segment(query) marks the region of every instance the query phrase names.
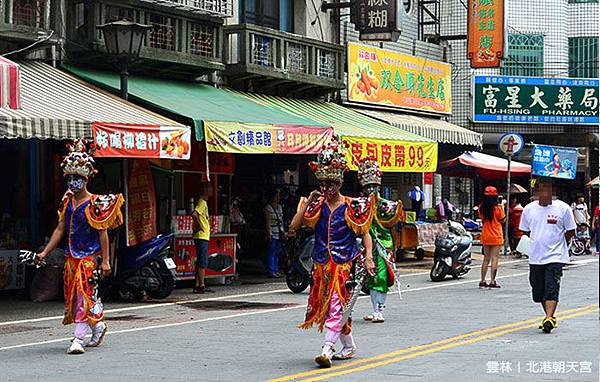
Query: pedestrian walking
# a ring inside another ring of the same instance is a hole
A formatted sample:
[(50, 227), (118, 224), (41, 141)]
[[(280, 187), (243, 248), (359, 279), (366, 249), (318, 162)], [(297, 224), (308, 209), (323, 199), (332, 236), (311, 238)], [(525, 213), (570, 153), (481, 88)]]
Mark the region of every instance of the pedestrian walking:
[(572, 208), (574, 216), (575, 221), (578, 226), (584, 225), (589, 227), (590, 220), (590, 216), (588, 208), (585, 202), (585, 198), (583, 196), (579, 196), (577, 202), (573, 204)]
[(59, 221), (48, 243), (41, 253), (36, 255), (36, 262), (42, 265), (46, 256), (59, 245), (63, 237), (67, 238), (65, 247), (66, 257), (64, 268), (64, 291), (65, 309), (63, 321), (64, 325), (75, 323), (74, 339), (67, 351), (68, 354), (81, 354), (85, 352), (84, 339), (91, 327), (92, 338), (85, 346), (96, 347), (101, 345), (108, 327), (104, 321), (104, 307), (98, 293), (99, 276), (108, 277), (112, 273), (109, 258), (109, 240), (107, 230), (116, 228), (124, 222), (120, 208), (124, 202), (122, 195), (92, 195), (87, 188), (88, 181), (97, 172), (94, 167), (93, 150), (88, 148), (85, 140), (78, 139), (67, 146), (69, 152), (61, 164), (68, 189), (63, 198), (58, 212)]
[[(499, 199), (497, 189), (492, 186), (487, 186), (484, 191), (484, 198), (478, 210), (479, 216), (482, 220), (483, 224), (480, 241), (483, 246), (483, 253), (484, 257), (481, 272), (481, 279), (479, 285), (480, 288), (500, 288), (501, 286), (496, 280), (498, 268), (499, 254), (500, 249), (504, 243), (504, 238), (502, 225), (505, 219), (505, 214), (504, 210), (499, 204)], [(491, 261), (491, 275), (489, 284), (486, 282), (487, 272)]]
[(266, 239), (268, 244), (267, 255), (267, 266), (268, 270), (267, 275), (270, 278), (278, 278), (282, 277), (278, 270), (279, 257), (282, 251), (282, 242), (285, 238), (285, 232), (283, 224), (283, 210), (280, 204), (280, 193), (277, 189), (273, 189), (268, 192), (267, 198), (268, 202), (264, 209), (266, 233)]
[(371, 238), (373, 242), (373, 254), (376, 271), (375, 276), (368, 276), (366, 285), (370, 292), (370, 297), (374, 311), (363, 318), (374, 323), (381, 323), (385, 322), (384, 313), (386, 306), (386, 299), (389, 288), (395, 284), (394, 266), (396, 245), (398, 244), (396, 225), (404, 216), (402, 201), (391, 201), (381, 198), (380, 194), (381, 180), (382, 173), (376, 159), (363, 159), (359, 165), (358, 177), (364, 197), (373, 196), (373, 219), (370, 230)]
[(569, 256), (568, 243), (575, 234), (576, 224), (570, 207), (562, 201), (553, 199), (552, 178), (539, 178), (536, 183), (536, 191), (539, 199), (527, 205), (524, 209), (520, 225), (520, 229), (531, 238), (529, 249), (529, 258), (530, 270), (529, 279), (532, 290), (533, 301), (541, 304), (546, 315), (539, 327), (546, 333), (550, 333), (557, 325), (555, 314), (559, 299), (560, 283), (563, 272), (563, 266), (569, 262)]
[(518, 243), (523, 235), (519, 229), (520, 221), (522, 214), (524, 208), (518, 198), (516, 197), (511, 199), (511, 203), (509, 217), (509, 244), (512, 251), (516, 249)]
[(195, 272), (195, 285), (192, 292), (199, 294), (212, 293), (213, 290), (205, 286), (205, 275), (208, 264), (208, 249), (210, 238), (210, 229), (208, 205), (206, 200), (209, 192), (209, 188), (207, 184), (201, 186), (201, 193), (194, 209), (192, 216), (194, 223), (194, 230), (193, 237), (196, 251)]
[[(351, 318), (343, 323), (343, 311), (347, 309), (350, 296), (351, 272), (353, 261), (361, 254), (356, 238), (362, 237), (365, 253), (365, 267), (369, 275), (375, 275), (375, 267), (372, 252), (372, 243), (369, 231), (372, 218), (372, 201), (368, 198), (355, 198), (344, 197), (340, 192), (343, 180), (343, 174), (347, 168), (343, 146), (335, 139), (319, 153), (317, 162), (311, 162), (310, 166), (320, 183), (320, 191), (314, 190), (307, 199), (303, 198), (296, 214), (292, 220), (289, 231), (292, 233), (304, 225), (315, 229), (315, 245), (312, 256), (314, 262), (313, 279), (305, 319), (299, 328), (307, 329), (317, 324), (320, 333), (325, 329), (324, 344), (322, 351), (314, 360), (321, 367), (328, 368), (332, 366), (332, 359), (347, 359), (353, 356), (357, 348), (351, 333), (352, 327)], [(333, 347), (339, 338), (342, 344), (342, 349), (334, 355)]]
[(595, 256), (600, 256), (600, 204), (595, 206), (592, 222), (592, 226), (594, 231), (595, 241)]

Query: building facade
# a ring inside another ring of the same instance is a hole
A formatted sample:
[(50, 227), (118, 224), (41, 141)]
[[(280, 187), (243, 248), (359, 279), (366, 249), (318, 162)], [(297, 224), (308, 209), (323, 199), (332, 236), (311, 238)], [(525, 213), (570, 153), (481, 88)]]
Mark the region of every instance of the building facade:
[[(598, 78), (598, 0), (562, 0), (540, 1), (506, 0), (507, 29), (506, 34), (507, 53), (499, 68), (483, 69), (471, 69), (467, 56), (467, 2), (460, 0), (443, 0), (441, 6), (442, 36), (462, 36), (449, 42), (448, 60), (453, 66), (453, 111), (450, 121), (484, 134), (484, 151), (497, 156), (501, 155), (497, 147), (498, 140), (503, 133), (516, 132), (522, 134), (527, 142), (550, 145), (576, 147), (579, 151), (576, 182), (564, 183), (562, 197), (569, 201), (578, 193), (584, 193), (586, 182), (598, 175), (598, 125), (547, 123), (474, 123), (473, 118), (473, 81), (475, 76), (513, 76), (563, 78), (567, 77)], [(516, 160), (531, 164), (531, 147), (526, 147)], [(447, 186), (450, 191), (461, 187), (452, 181)]]

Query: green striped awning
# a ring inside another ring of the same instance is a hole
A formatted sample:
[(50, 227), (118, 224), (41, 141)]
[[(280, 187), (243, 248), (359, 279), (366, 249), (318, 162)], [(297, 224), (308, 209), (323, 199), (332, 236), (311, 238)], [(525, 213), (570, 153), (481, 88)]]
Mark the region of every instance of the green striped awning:
[(333, 127), (336, 134), (342, 136), (366, 138), (372, 138), (399, 141), (416, 142), (435, 142), (425, 137), (405, 131), (397, 127), (365, 115), (335, 103), (300, 99), (295, 99), (265, 95), (253, 93), (247, 93), (235, 92), (245, 96), (261, 104), (268, 106), (274, 106), (291, 113), (308, 118)]
[[(267, 128), (280, 125), (291, 126), (311, 127), (328, 125), (311, 120), (306, 116), (287, 112), (278, 107), (261, 104), (233, 92), (204, 84), (137, 76), (130, 76), (129, 81), (129, 99), (145, 107), (172, 115), (185, 117), (193, 123), (196, 131), (196, 138), (201, 141), (204, 137), (204, 128), (210, 124), (218, 130), (223, 126), (234, 127), (242, 127), (250, 125), (254, 128)], [(87, 81), (113, 92), (118, 92), (120, 86), (119, 77), (117, 73), (77, 67), (63, 66), (66, 70)]]
[(40, 62), (19, 62), (21, 73), (21, 109), (0, 108), (0, 138), (49, 139), (58, 140), (80, 138), (92, 138), (92, 123), (103, 122), (138, 125), (179, 126), (183, 125), (128, 102), (88, 84), (47, 64)]

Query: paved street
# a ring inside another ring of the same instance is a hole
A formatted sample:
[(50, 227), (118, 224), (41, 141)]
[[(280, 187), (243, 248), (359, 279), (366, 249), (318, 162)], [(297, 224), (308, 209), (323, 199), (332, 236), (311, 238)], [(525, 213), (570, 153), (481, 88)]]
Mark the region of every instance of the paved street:
[[(531, 302), (527, 274), (527, 260), (503, 259), (499, 280), (504, 287), (499, 290), (481, 290), (477, 288), (479, 268), (475, 267), (464, 279), (430, 283), (427, 266), (420, 263), (405, 265), (402, 270), (403, 300), (393, 293), (389, 295), (385, 324), (373, 324), (356, 319), (353, 327), (359, 351), (353, 360), (337, 363), (333, 369), (318, 370), (312, 359), (319, 352), (322, 340), (315, 330), (303, 331), (296, 328), (303, 316), (307, 294), (293, 295), (281, 282), (216, 288), (216, 294), (201, 297), (188, 295), (181, 289), (167, 303), (111, 304), (107, 313), (110, 332), (103, 347), (90, 350), (83, 356), (69, 356), (65, 354), (72, 328), (60, 325), (61, 303), (38, 304), (1, 301), (0, 310), (0, 381), (77, 381), (89, 374), (102, 374), (105, 381), (139, 380), (206, 381), (294, 381), (323, 380), (327, 381), (402, 380), (493, 381), (497, 380), (598, 381), (598, 259), (590, 256), (576, 258), (576, 263), (565, 270), (562, 286), (558, 329), (547, 336), (538, 330), (541, 308)], [(370, 302), (365, 295), (357, 304), (357, 318), (368, 312)]]

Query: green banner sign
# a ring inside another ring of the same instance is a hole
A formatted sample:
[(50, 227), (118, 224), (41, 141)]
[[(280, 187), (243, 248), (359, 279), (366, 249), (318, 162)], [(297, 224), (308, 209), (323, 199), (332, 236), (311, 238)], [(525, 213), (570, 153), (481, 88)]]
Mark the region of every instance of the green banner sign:
[(474, 76), (474, 103), (473, 122), (486, 123), (584, 124), (591, 125), (599, 123), (599, 110), (598, 79), (558, 78), (524, 77), (494, 76)]

